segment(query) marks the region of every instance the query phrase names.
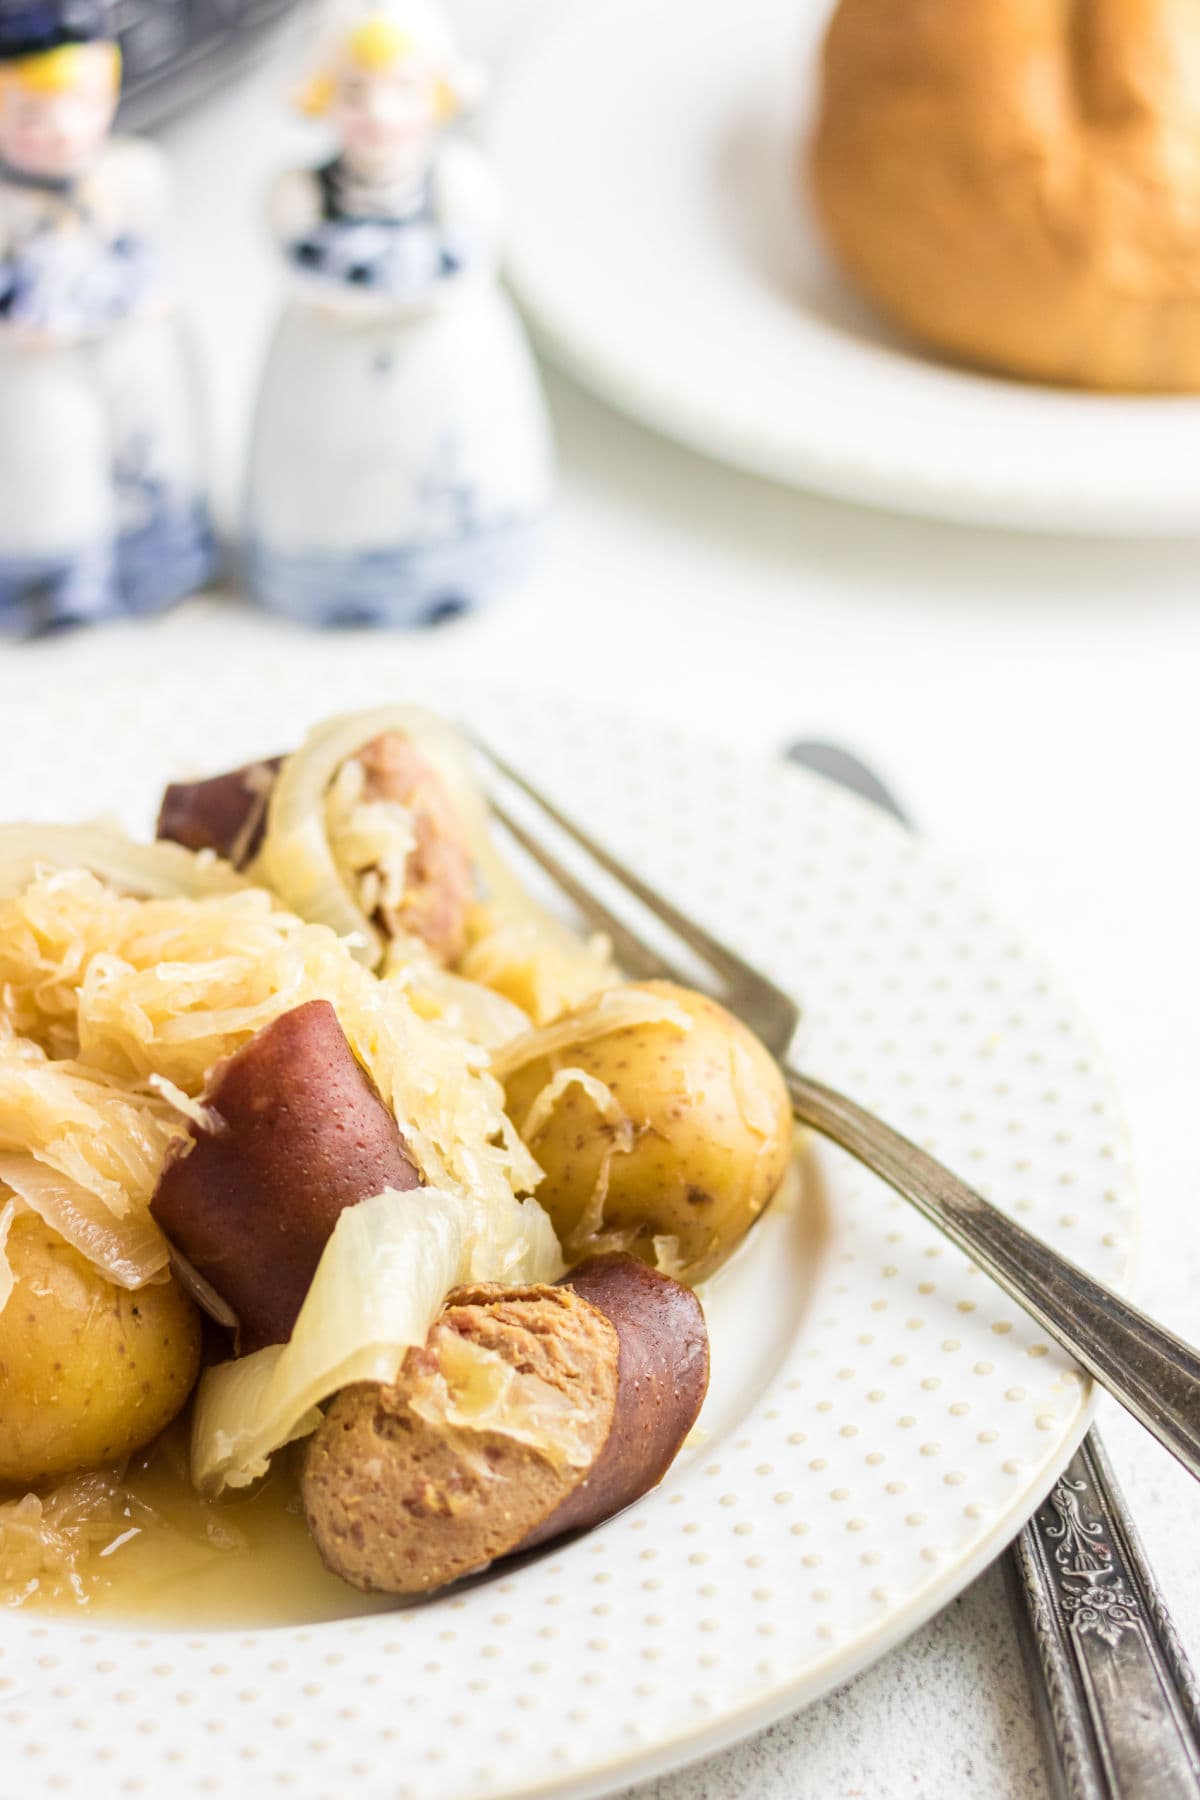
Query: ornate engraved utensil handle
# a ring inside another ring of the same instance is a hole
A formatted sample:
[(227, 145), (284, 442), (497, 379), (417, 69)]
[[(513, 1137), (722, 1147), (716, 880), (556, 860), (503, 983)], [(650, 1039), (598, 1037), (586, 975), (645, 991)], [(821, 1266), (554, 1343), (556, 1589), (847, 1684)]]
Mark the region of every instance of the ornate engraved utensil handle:
[(1022, 1615), (1024, 1646), (1057, 1754), (1060, 1789), (1070, 1800), (1195, 1800), (1200, 1793), (1200, 1692), (1098, 1438), (1093, 1431), (1015, 1544), (1010, 1563)]
[[(1072, 1800), (1196, 1800), (1200, 1793), (1200, 1692), (1096, 1433), (1092, 1431), (1058, 1483), (1018, 1538), (1006, 1562), (1030, 1669), (1031, 1687), (1043, 1721), (1060, 1792)], [(830, 744), (804, 744), (790, 752), (794, 759), (881, 806), (903, 823), (910, 823), (883, 783), (854, 757)]]

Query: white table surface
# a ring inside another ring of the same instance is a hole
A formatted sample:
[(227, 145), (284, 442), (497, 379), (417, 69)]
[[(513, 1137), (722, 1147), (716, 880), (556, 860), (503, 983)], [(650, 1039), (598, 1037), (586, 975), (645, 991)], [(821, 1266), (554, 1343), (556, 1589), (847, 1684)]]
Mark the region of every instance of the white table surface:
[[(642, 709), (738, 745), (770, 751), (796, 735), (829, 737), (856, 748), (885, 772), (922, 824), (1027, 930), (1084, 1004), (1126, 1097), (1146, 1212), (1140, 1294), (1175, 1329), (1200, 1336), (1200, 1144), (1194, 1126), (1200, 1070), (1200, 807), (1200, 545), (1068, 541), (943, 528), (810, 499), (707, 463), (645, 432), (562, 380), (550, 377), (563, 483), (552, 550), (535, 581), (494, 614), (409, 639), (325, 635), (319, 653), (353, 662), (390, 654), (435, 697), (440, 671), (477, 671)], [(1008, 1605), (995, 1569), (934, 1622), (841, 1692), (739, 1748), (638, 1791), (659, 1800), (825, 1800), (834, 1796), (1039, 1799), (1048, 1790)], [(221, 510), (232, 517), (253, 374), (282, 282), (257, 221), (263, 187), (275, 167), (318, 154), (309, 133), (282, 120), (280, 63), (253, 71), (165, 134), (180, 176), (179, 259), (207, 356)], [(185, 662), (213, 681), (234, 657), (261, 663), (315, 640), (220, 599), (192, 602), (162, 622), (0, 650), (0, 673), (22, 693)], [(1133, 1424), (1106, 1406), (1102, 1426), (1185, 1641), (1200, 1662), (1200, 1538), (1195, 1487)], [(464, 34), (502, 70), (544, 0), (457, 0)]]

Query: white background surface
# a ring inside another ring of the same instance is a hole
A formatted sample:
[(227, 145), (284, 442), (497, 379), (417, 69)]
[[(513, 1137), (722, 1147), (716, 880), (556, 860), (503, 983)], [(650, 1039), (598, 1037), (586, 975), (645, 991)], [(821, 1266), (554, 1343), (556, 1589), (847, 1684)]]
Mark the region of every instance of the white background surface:
[[(1030, 539), (916, 523), (813, 500), (713, 467), (629, 424), (563, 381), (550, 381), (562, 462), (562, 495), (551, 553), (535, 583), (490, 617), (387, 645), (436, 700), (439, 671), (483, 672), (634, 706), (750, 748), (772, 749), (796, 735), (836, 737), (877, 763), (921, 821), (1025, 927), (1082, 1001), (1117, 1073), (1134, 1135), (1146, 1221), (1141, 1296), (1172, 1326), (1200, 1336), (1200, 1153), (1196, 1135), (1200, 986), (1200, 813), (1195, 796), (1200, 726), (1200, 546)], [(653, 1785), (655, 1800), (855, 1796), (1042, 1796), (1041, 1759), (1002, 1585), (993, 1572), (937, 1621), (840, 1694), (716, 1761)], [(222, 504), (232, 507), (251, 379), (280, 285), (257, 221), (265, 179), (288, 155), (320, 153), (305, 131), (280, 124), (270, 71), (258, 70), (167, 135), (180, 171), (180, 261), (207, 354)], [(0, 644), (0, 674), (20, 692), (186, 662), (212, 681), (232, 659), (253, 661), (265, 681), (293, 634), (226, 601), (195, 602), (161, 623), (20, 648)], [(1191, 1655), (1200, 1661), (1200, 1538), (1195, 1487), (1132, 1425), (1105, 1409), (1104, 1431)], [(502, 69), (541, 0), (457, 0), (464, 33)], [(326, 638), (331, 659), (374, 659), (382, 639)]]

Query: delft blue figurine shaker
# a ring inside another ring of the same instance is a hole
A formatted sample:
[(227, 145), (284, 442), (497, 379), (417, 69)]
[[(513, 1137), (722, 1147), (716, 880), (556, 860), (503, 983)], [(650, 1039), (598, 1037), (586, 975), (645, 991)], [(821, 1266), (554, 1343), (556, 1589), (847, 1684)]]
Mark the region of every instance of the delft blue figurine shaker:
[(153, 146), (109, 138), (120, 85), (120, 54), (105, 0), (0, 0), (0, 629), (25, 633), (122, 614), (153, 612), (206, 582), (215, 562), (202, 476), (203, 440), (189, 363), (165, 283), (156, 241), (166, 206), (165, 164)]
[(521, 326), (497, 282), (501, 214), (494, 180), (479, 154), (445, 129), (480, 93), (480, 80), (459, 54), (445, 21), (430, 0), (337, 0), (324, 17), (300, 105), (330, 127), (336, 149), (322, 167), (285, 174), (272, 196), (271, 223), (292, 274), (292, 288), (265, 367), (254, 430), (246, 509), (246, 575), (252, 594), (265, 605), (316, 624), (420, 625), (470, 610), (523, 573), (532, 558), (552, 486), (552, 447), (540, 383)]

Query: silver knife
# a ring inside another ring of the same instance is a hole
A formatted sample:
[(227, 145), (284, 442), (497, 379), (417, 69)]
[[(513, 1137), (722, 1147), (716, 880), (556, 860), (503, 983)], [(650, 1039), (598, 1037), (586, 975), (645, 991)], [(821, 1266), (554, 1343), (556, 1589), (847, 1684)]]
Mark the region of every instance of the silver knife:
[[(1007, 1570), (1035, 1702), (1040, 1716), (1056, 1789), (1069, 1800), (1197, 1800), (1200, 1795), (1200, 1691), (1098, 1437), (1094, 1429), (1006, 1555)], [(829, 743), (805, 740), (788, 747), (786, 757), (875, 803), (907, 826), (911, 821), (881, 780), (852, 753)]]

